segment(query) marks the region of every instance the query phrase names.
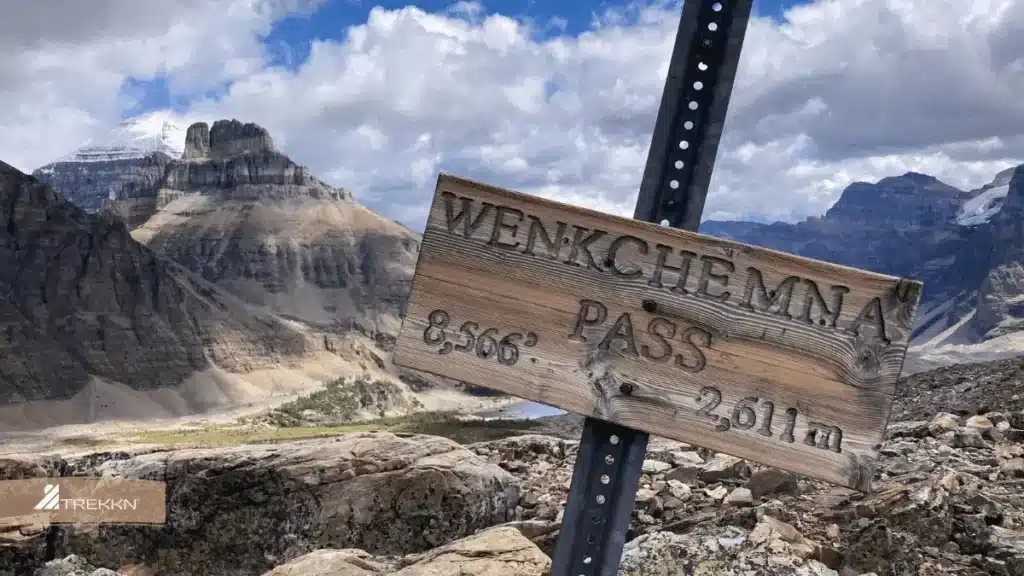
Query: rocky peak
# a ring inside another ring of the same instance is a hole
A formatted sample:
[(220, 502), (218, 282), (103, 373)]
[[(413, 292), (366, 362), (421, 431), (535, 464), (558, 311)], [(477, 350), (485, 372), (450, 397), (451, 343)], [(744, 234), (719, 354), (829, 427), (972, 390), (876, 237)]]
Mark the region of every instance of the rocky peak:
[(210, 130), (208, 125), (204, 122), (198, 122), (189, 126), (186, 133), (185, 145), (182, 159), (186, 160), (208, 158), (210, 151)]
[(276, 151), (272, 138), (266, 129), (254, 123), (243, 123), (234, 119), (230, 120), (217, 120), (211, 128), (204, 122), (194, 123), (187, 129), (185, 149), (182, 159), (198, 159), (202, 158), (225, 159), (247, 153), (258, 154)]
[(875, 226), (932, 226), (952, 220), (959, 210), (964, 192), (931, 176), (909, 172), (901, 176), (884, 178), (875, 184), (857, 181), (846, 188), (839, 199), (825, 214), (826, 220)]

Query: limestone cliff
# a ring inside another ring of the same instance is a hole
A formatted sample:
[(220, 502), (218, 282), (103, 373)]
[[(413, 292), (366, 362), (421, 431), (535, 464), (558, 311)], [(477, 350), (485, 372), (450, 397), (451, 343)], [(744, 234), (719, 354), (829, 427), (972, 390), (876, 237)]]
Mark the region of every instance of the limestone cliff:
[(327, 185), (275, 148), (272, 138), (262, 126), (221, 119), (210, 126), (201, 122), (188, 127), (182, 159), (168, 163), (160, 180), (147, 187), (126, 188), (107, 208), (128, 220), (134, 238), (251, 303), (268, 307), (271, 311), (315, 326), (337, 330), (354, 330), (391, 339), (398, 331), (416, 260), (420, 237), (409, 229), (377, 215), (353, 200), (347, 192)]
[(992, 218), (987, 230), (987, 272), (978, 291), (977, 312), (972, 320), (972, 326), (978, 335), (987, 338), (995, 337), (1024, 329), (1024, 166), (1017, 168), (1008, 184), (1008, 192), (999, 211)]
[(304, 334), (268, 314), (254, 313), (240, 301), (175, 264), (162, 259), (132, 239), (123, 223), (106, 215), (91, 215), (58, 196), (52, 188), (0, 161), (0, 307), (0, 405), (72, 398), (95, 377), (125, 385), (134, 390), (153, 390), (176, 386), (193, 374), (214, 365), (227, 370), (247, 371), (306, 354), (308, 343)]

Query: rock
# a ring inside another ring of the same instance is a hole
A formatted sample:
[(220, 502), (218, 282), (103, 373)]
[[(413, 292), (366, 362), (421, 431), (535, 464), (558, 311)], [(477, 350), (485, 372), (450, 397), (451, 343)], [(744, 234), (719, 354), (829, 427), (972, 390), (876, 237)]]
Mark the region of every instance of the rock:
[(246, 153), (258, 154), (276, 151), (273, 141), (268, 131), (262, 127), (253, 123), (242, 123), (236, 120), (216, 120), (210, 130), (210, 155), (214, 158), (224, 158), (231, 157)]
[(266, 572), (263, 576), (444, 576), (456, 574), (479, 576), (543, 576), (550, 570), (550, 560), (540, 549), (514, 528), (505, 526), (488, 529), (424, 553), (409, 555), (396, 560), (375, 557), (361, 550), (318, 550), (302, 556)]
[(1024, 410), (1020, 410), (1010, 414), (1008, 420), (1012, 428), (1022, 430), (1024, 430)]
[(998, 430), (996, 426), (987, 416), (976, 415), (969, 418), (965, 423), (965, 428), (972, 428), (976, 430), (985, 438), (996, 441), (1002, 439), (1002, 433)]
[(700, 469), (696, 467), (685, 466), (674, 468), (665, 474), (665, 480), (672, 480), (680, 482), (690, 487), (696, 487), (698, 484), (698, 476), (700, 472)]
[(752, 473), (745, 486), (749, 489), (754, 499), (758, 500), (763, 496), (775, 494), (799, 493), (799, 486), (795, 476), (790, 473), (773, 468), (765, 468)]
[(695, 451), (676, 451), (671, 454), (674, 464), (679, 467), (699, 467), (704, 465), (705, 463), (704, 459)]
[(48, 562), (42, 567), (33, 572), (33, 576), (121, 576), (119, 573), (107, 568), (97, 568), (91, 565), (82, 557), (75, 555), (70, 555), (62, 559), (53, 560)]
[(637, 490), (635, 497), (635, 502), (641, 504), (645, 504), (655, 499), (657, 495), (657, 491), (650, 489), (641, 488)]
[(642, 468), (643, 473), (650, 474), (656, 474), (665, 472), (671, 469), (672, 465), (661, 461), (648, 459), (643, 461)]
[(535, 545), (514, 529), (500, 527), (484, 531), (433, 550), (417, 558), (414, 563), (393, 573), (393, 576), (445, 576), (459, 574), (478, 576), (546, 576), (549, 572), (551, 563), (549, 558)]
[(1024, 458), (1017, 457), (1019, 458), (1014, 458), (1005, 462), (1001, 465), (1000, 469), (1003, 474), (1012, 478), (1024, 478)]
[(729, 506), (744, 507), (753, 505), (754, 500), (750, 490), (746, 488), (736, 488), (727, 496), (724, 502), (724, 505)]
[[(375, 555), (401, 555), (429, 550), (510, 519), (519, 491), (512, 476), (449, 439), (415, 435), (400, 437), (385, 432), (369, 432), (333, 438), (203, 449), (182, 449), (103, 461), (96, 465), (84, 461), (72, 463), (75, 474), (160, 479), (167, 481), (168, 523), (157, 530), (115, 525), (100, 531), (62, 525), (57, 554), (76, 553), (99, 565), (116, 566), (150, 561), (144, 551), (159, 547), (162, 572), (184, 576), (200, 575), (236, 576), (265, 572), (283, 561), (320, 548), (358, 548)], [(239, 554), (238, 542), (245, 542), (246, 554)]]
[(690, 486), (678, 480), (671, 479), (667, 481), (666, 489), (671, 496), (683, 502), (689, 499), (691, 492)]
[(204, 122), (191, 124), (187, 129), (184, 149), (182, 159), (188, 160), (208, 158), (210, 154), (210, 132), (209, 125)]
[(961, 426), (952, 431), (945, 432), (938, 438), (941, 443), (952, 448), (984, 448), (988, 446), (978, 429), (965, 427)]
[(728, 480), (741, 480), (749, 477), (751, 471), (746, 461), (724, 454), (716, 454), (713, 459), (704, 466), (699, 473), (699, 478), (706, 483), (713, 483)]
[(386, 565), (376, 560), (369, 554), (362, 550), (346, 549), (337, 550), (323, 549), (306, 554), (279, 566), (267, 572), (262, 576), (375, 576), (385, 572)]
[(719, 486), (716, 488), (707, 488), (703, 491), (707, 496), (713, 500), (723, 500), (727, 496), (729, 492), (727, 487), (723, 486)]
[(934, 416), (928, 426), (928, 429), (932, 436), (936, 437), (940, 437), (949, 432), (956, 430), (961, 424), (961, 420), (957, 415), (942, 412)]

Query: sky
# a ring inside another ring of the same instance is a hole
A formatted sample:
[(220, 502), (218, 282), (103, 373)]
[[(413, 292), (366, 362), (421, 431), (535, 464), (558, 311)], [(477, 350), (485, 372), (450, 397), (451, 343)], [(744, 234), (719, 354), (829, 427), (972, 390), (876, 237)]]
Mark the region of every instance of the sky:
[[(439, 171), (624, 216), (632, 214), (682, 3), (665, 0), (499, 0), (491, 2), (326, 0), (90, 0), (0, 0), (0, 159), (28, 172), (106, 133), (127, 117), (168, 109), (182, 122), (234, 118), (268, 127), (279, 148), (326, 182), (347, 189), (371, 209), (420, 230)], [(705, 218), (796, 221), (823, 213), (851, 181), (873, 181), (911, 171), (927, 173), (967, 190), (984, 184), (1000, 171), (1024, 160), (1024, 0), (755, 0), (704, 214)]]

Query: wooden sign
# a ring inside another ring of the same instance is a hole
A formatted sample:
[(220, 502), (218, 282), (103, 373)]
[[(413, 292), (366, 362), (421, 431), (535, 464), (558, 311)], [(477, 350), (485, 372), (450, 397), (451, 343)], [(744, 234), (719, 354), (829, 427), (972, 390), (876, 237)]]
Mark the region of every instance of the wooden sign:
[(919, 282), (877, 274), (562, 204), (441, 174), (439, 178), (394, 359), (398, 365), (443, 376), (864, 491), (869, 490), (923, 285)]

